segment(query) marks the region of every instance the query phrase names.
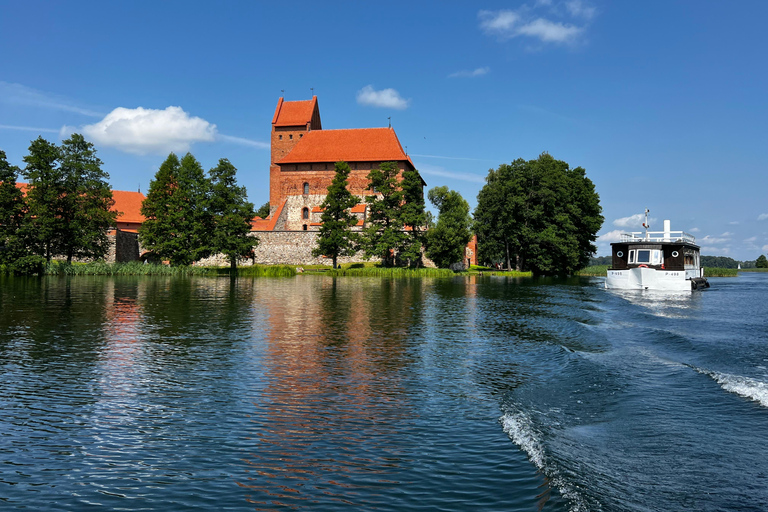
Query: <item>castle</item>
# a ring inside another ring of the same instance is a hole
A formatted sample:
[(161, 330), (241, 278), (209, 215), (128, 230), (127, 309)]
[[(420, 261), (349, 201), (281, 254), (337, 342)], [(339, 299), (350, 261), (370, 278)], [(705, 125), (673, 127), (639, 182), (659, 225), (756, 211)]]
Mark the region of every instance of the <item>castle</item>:
[(365, 196), (373, 193), (368, 188), (367, 174), (383, 162), (395, 162), (401, 173), (407, 170), (415, 170), (414, 164), (405, 152), (392, 128), (375, 128), (323, 130), (316, 95), (309, 101), (289, 101), (279, 98), (272, 121), (270, 172), (270, 214), (268, 219), (254, 219), (254, 231), (315, 231), (319, 229), (322, 211), (320, 206), (335, 175), (334, 164), (339, 161), (348, 162), (351, 171), (347, 186), (351, 193), (360, 197), (360, 203), (351, 210), (358, 218), (358, 225), (363, 226), (366, 215)]

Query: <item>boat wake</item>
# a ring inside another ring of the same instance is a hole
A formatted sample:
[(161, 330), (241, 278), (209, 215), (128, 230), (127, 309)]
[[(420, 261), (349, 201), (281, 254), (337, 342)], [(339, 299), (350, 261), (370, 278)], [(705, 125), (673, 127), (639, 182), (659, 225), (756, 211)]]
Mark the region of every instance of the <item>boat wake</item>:
[(768, 407), (768, 383), (747, 377), (730, 374), (722, 373), (694, 367), (697, 372), (709, 376), (714, 380), (726, 391), (737, 394), (743, 397), (748, 398), (759, 403), (764, 407)]
[(587, 512), (594, 509), (588, 506), (585, 499), (567, 479), (563, 477), (554, 465), (548, 461), (541, 441), (543, 434), (536, 429), (530, 416), (521, 411), (509, 409), (499, 420), (504, 431), (516, 445), (526, 453), (528, 458), (547, 479), (552, 487), (556, 488), (569, 503), (571, 512)]

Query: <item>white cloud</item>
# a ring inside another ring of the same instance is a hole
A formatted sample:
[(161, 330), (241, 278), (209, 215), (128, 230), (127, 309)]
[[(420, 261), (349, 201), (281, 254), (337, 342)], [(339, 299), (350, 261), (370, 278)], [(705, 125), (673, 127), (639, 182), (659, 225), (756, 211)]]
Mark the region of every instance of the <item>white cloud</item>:
[(575, 17), (580, 17), (589, 20), (593, 18), (596, 13), (596, 9), (592, 6), (591, 6), (580, 0), (570, 0), (565, 3), (565, 7), (570, 14)]
[(696, 233), (700, 232), (700, 229), (696, 227), (694, 227), (688, 230), (688, 231), (692, 233)]
[(375, 91), (372, 85), (367, 85), (357, 92), (357, 102), (362, 105), (403, 110), (409, 106), (410, 100), (406, 100), (401, 97), (398, 91), (391, 88)]
[(603, 234), (599, 236), (597, 241), (601, 243), (608, 243), (619, 242), (624, 231), (620, 230), (614, 230)]
[(767, 244), (762, 247), (762, 251), (763, 251), (767, 253), (768, 253), (768, 244)]
[(71, 112), (92, 117), (100, 117), (104, 114), (74, 105), (72, 101), (54, 94), (39, 91), (21, 84), (0, 81), (0, 102), (18, 105), (22, 105)]
[(758, 216), (757, 220), (760, 221), (768, 219), (768, 213), (763, 213)]
[(739, 225), (739, 221), (732, 221), (728, 223), (730, 224), (728, 225)]
[(9, 125), (0, 125), (0, 129), (4, 129), (20, 131), (26, 131), (42, 133), (59, 133), (60, 131), (55, 129), (43, 128)]
[(486, 75), (490, 72), (490, 67), (480, 67), (482, 68), (477, 68), (471, 71), (467, 70), (463, 70), (450, 74), (448, 78), (474, 77)]
[(733, 235), (733, 233), (729, 232), (725, 232), (719, 236), (724, 237), (732, 237)]
[(224, 141), (247, 146), (254, 147), (262, 149), (268, 149), (271, 147), (269, 143), (238, 137), (220, 134), (218, 134), (217, 138)]
[(706, 246), (701, 246), (701, 254), (708, 253), (708, 255), (713, 255), (717, 256), (730, 254), (730, 248), (726, 247)]
[(730, 241), (730, 238), (726, 237), (713, 237), (710, 235), (708, 235), (700, 239), (700, 243), (705, 244), (720, 244), (725, 243)]
[(755, 236), (748, 238), (743, 241), (749, 243), (754, 243), (757, 239), (757, 237)]
[[(618, 227), (629, 228), (642, 228), (642, 225), (645, 220), (645, 214), (636, 214), (631, 216), (617, 219), (613, 221), (613, 224)], [(649, 222), (652, 226), (656, 219), (650, 218)]]
[(468, 173), (456, 172), (447, 170), (443, 167), (426, 165), (423, 164), (419, 166), (419, 172), (422, 174), (442, 177), (452, 179), (476, 183), (485, 183), (485, 176)]
[(582, 27), (551, 21), (541, 17), (534, 19), (524, 19), (520, 12), (507, 10), (493, 11), (482, 10), (478, 14), (481, 29), (488, 35), (494, 36), (502, 40), (523, 36), (536, 38), (545, 43), (560, 43), (567, 44), (575, 42), (584, 31)]
[(191, 116), (178, 106), (170, 106), (163, 110), (139, 108), (131, 109), (120, 107), (116, 108), (97, 123), (82, 127), (82, 133), (97, 144), (114, 147), (123, 151), (137, 154), (177, 152), (186, 152), (194, 142), (210, 142), (215, 140), (217, 136), (216, 126), (201, 118)]

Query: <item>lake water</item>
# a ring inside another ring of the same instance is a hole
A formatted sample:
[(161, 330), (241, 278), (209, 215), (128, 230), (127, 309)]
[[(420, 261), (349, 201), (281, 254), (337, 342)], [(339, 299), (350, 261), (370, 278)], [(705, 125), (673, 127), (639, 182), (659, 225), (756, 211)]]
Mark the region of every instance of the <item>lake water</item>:
[(744, 274), (737, 278), (712, 279), (709, 291), (679, 294), (617, 293), (604, 290), (601, 278), (543, 281), (494, 277), (459, 277), (448, 280), (299, 277), (288, 279), (79, 278), (0, 279), (0, 510), (224, 510), (543, 511), (767, 510), (768, 506), (768, 274)]

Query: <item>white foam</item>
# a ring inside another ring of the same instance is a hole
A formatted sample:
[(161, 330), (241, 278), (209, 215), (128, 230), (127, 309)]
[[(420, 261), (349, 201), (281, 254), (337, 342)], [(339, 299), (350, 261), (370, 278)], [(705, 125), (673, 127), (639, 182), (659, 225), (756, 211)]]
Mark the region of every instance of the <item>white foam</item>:
[(717, 372), (696, 368), (698, 372), (709, 376), (719, 384), (726, 391), (731, 392), (758, 402), (764, 407), (768, 407), (768, 383), (763, 382), (747, 377)]
[(570, 502), (570, 512), (587, 512), (591, 509), (585, 504), (581, 495), (567, 482), (558, 474), (554, 467), (547, 467), (545, 452), (539, 440), (538, 434), (529, 416), (520, 411), (512, 411), (504, 414), (500, 419), (504, 431), (527, 455), (529, 460), (548, 478), (551, 485), (558, 488), (562, 496)]

